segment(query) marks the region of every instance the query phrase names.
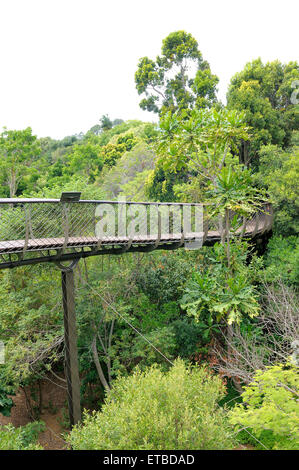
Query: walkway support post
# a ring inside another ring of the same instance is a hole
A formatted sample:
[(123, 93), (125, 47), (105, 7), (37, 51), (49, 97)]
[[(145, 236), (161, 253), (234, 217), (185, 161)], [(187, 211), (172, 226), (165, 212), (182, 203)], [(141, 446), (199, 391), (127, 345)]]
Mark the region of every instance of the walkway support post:
[(62, 283), (62, 292), (64, 316), (64, 333), (65, 355), (65, 370), (67, 385), (69, 415), (71, 427), (76, 424), (81, 420), (80, 395), (80, 383), (78, 361), (77, 336), (75, 308), (75, 303), (74, 272), (72, 267), (61, 269)]

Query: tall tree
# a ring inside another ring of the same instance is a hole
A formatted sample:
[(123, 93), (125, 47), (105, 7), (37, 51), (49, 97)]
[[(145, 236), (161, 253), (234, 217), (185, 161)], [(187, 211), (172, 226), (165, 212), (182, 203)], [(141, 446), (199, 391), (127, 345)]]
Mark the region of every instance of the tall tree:
[(228, 108), (245, 111), (245, 115), (246, 123), (252, 127), (252, 138), (250, 143), (243, 142), (241, 149), (241, 161), (247, 164), (250, 162), (257, 165), (257, 159), (259, 154), (259, 150), (262, 145), (274, 144), (285, 148), (289, 145), (293, 129), (299, 129), (299, 113), (298, 106), (291, 103), (291, 97), (294, 90), (293, 85), (295, 81), (299, 79), (299, 66), (297, 62), (290, 62), (287, 64), (283, 64), (277, 60), (264, 64), (260, 58), (247, 64), (243, 70), (232, 77), (227, 96)]
[(88, 177), (89, 182), (93, 182), (102, 169), (103, 165), (103, 158), (101, 154), (101, 146), (96, 142), (87, 140), (82, 143), (76, 144), (72, 147), (71, 153), (68, 156), (68, 169), (71, 174), (79, 174), (84, 175)]
[(142, 109), (161, 114), (166, 111), (175, 111), (185, 109), (191, 109), (195, 107), (207, 107), (216, 102), (216, 86), (219, 80), (217, 76), (212, 74), (208, 62), (204, 61), (196, 40), (188, 33), (184, 31), (177, 31), (168, 35), (162, 42), (162, 48), (161, 55), (154, 61), (146, 57), (140, 58), (135, 77), (136, 87), (139, 94), (145, 96), (139, 104)]
[(256, 175), (257, 180), (259, 181), (260, 185), (266, 187), (268, 192), (271, 197), (275, 210), (274, 229), (276, 234), (286, 236), (299, 234), (299, 145), (295, 145), (291, 147), (286, 151), (274, 145), (262, 146), (260, 152), (260, 160), (259, 171)]
[(9, 187), (9, 193), (10, 197), (15, 197), (21, 180), (30, 171), (30, 167), (35, 163), (35, 165), (41, 152), (41, 148), (36, 136), (32, 135), (32, 129), (29, 127), (23, 130), (10, 130), (4, 129), (0, 136), (0, 168), (4, 175), (3, 184)]
[(113, 124), (108, 115), (103, 115), (100, 119), (100, 127), (102, 131), (105, 131), (111, 129), (113, 126)]

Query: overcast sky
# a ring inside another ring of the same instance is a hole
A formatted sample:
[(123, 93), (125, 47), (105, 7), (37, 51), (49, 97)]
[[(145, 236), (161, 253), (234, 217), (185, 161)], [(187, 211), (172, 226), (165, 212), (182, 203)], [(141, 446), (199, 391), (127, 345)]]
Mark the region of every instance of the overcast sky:
[(101, 115), (108, 114), (112, 118), (154, 120), (153, 114), (140, 110), (138, 103), (140, 99), (135, 89), (134, 76), (139, 58), (143, 56), (154, 58), (160, 53), (162, 40), (171, 32), (182, 29), (190, 33), (196, 38), (204, 58), (210, 63), (212, 71), (220, 77), (219, 96), (224, 102), (228, 83), (232, 75), (242, 69), (246, 63), (260, 56), (264, 62), (278, 59), (284, 62), (299, 59), (298, 48), (299, 10), (297, 0), (252, 0), (248, 1), (232, 0), (24, 0), (0, 0), (0, 37), (1, 57), (0, 90), (0, 128), (19, 129), (31, 126), (35, 135), (57, 138), (87, 130), (98, 122)]

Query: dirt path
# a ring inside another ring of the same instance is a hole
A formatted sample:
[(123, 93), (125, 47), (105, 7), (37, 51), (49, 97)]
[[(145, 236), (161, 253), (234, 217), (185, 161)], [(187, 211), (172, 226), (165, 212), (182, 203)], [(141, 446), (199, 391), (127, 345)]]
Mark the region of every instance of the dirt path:
[[(67, 432), (64, 422), (67, 415), (67, 396), (64, 382), (50, 375), (48, 379), (42, 381), (41, 383), (43, 399), (43, 407), (40, 420), (45, 421), (46, 429), (39, 437), (39, 442), (45, 449), (52, 450), (59, 450), (67, 448), (67, 445), (63, 439), (62, 434)], [(25, 425), (31, 421), (28, 415), (25, 396), (23, 391), (20, 391), (16, 396), (12, 397), (15, 404), (12, 409), (10, 417), (5, 417), (0, 414), (0, 425), (12, 424), (16, 427)]]

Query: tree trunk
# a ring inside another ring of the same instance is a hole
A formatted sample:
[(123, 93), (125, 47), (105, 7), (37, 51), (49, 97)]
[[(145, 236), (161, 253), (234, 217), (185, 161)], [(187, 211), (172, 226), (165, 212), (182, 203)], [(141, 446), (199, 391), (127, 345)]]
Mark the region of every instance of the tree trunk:
[(94, 338), (92, 342), (92, 351), (95, 364), (100, 380), (105, 390), (110, 390), (110, 387), (106, 379), (101, 366), (98, 355), (96, 344), (96, 336), (94, 336)]
[(15, 171), (12, 169), (11, 171), (9, 183), (10, 194), (10, 198), (14, 198), (16, 193), (17, 185), (17, 180)]

